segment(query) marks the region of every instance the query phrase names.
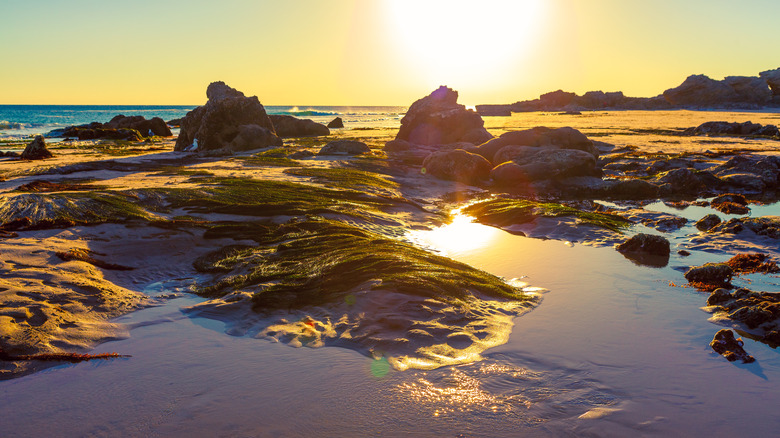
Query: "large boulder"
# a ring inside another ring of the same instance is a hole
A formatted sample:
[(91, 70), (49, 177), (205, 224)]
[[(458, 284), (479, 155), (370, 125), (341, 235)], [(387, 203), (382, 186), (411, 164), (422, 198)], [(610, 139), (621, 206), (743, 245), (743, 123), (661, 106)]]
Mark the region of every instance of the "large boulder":
[(596, 160), (592, 154), (580, 150), (572, 149), (539, 148), (538, 153), (531, 155), (524, 155), (513, 161), (509, 161), (496, 166), (491, 172), (491, 178), (500, 185), (516, 185), (541, 180), (551, 180), (582, 176), (601, 176), (600, 170), (596, 168)]
[(766, 83), (772, 92), (774, 96), (780, 96), (780, 68), (766, 71), (760, 73), (759, 75)]
[(595, 160), (600, 154), (592, 142), (578, 130), (568, 127), (553, 129), (545, 127), (536, 127), (528, 130), (507, 132), (478, 146), (475, 151), (496, 165), (500, 165), (504, 161), (498, 161), (508, 156), (505, 154), (497, 155), (500, 150), (507, 146), (521, 146), (540, 147), (544, 146), (552, 148), (579, 150), (591, 154)]
[(37, 135), (32, 142), (27, 145), (21, 155), (21, 159), (28, 160), (37, 160), (41, 159), (50, 158), (54, 155), (47, 149), (45, 141), (43, 136)]
[(288, 115), (277, 115), (271, 114), (269, 117), (274, 127), (276, 134), (283, 138), (318, 136), (326, 136), (330, 134), (329, 128), (322, 124), (313, 121), (309, 119), (301, 119)]
[(331, 121), (327, 124), (327, 128), (344, 128), (343, 121), (340, 117), (336, 117)]
[(714, 80), (704, 75), (691, 75), (678, 87), (666, 90), (663, 94), (666, 99), (671, 103), (675, 105), (686, 106), (716, 106), (737, 101), (738, 96), (734, 89), (722, 81)]
[(108, 123), (103, 124), (103, 128), (109, 128), (113, 129), (124, 128), (134, 129), (144, 136), (172, 136), (172, 133), (165, 121), (158, 117), (148, 120), (142, 116), (125, 116), (120, 114), (111, 119)]
[(485, 159), (482, 156), (468, 152), (462, 149), (453, 149), (451, 150), (443, 150), (435, 152), (430, 155), (424, 160), (423, 165), (422, 172), (435, 176), (442, 179), (450, 180), (472, 184), (488, 178), (492, 165)]
[(274, 127), (263, 106), (256, 96), (246, 97), (241, 92), (231, 88), (223, 82), (213, 82), (207, 89), (208, 102), (203, 106), (198, 107), (188, 113), (181, 121), (181, 130), (174, 149), (178, 151), (196, 151), (203, 152), (221, 150), (234, 151), (282, 145), (282, 140), (276, 134)]
[(761, 106), (769, 104), (772, 98), (772, 93), (765, 80), (759, 77), (735, 76), (730, 76), (725, 78), (723, 82), (734, 90), (737, 96), (737, 101), (740, 102), (754, 104)]
[(413, 103), (401, 121), (401, 125), (395, 140), (404, 140), (414, 144), (427, 145), (434, 145), (455, 143), (463, 141), (475, 144), (479, 144), (493, 137), (484, 129), (484, 122), (479, 114), (471, 110), (467, 110), (465, 106), (457, 103), (458, 95), (457, 91), (442, 86), (429, 95)]

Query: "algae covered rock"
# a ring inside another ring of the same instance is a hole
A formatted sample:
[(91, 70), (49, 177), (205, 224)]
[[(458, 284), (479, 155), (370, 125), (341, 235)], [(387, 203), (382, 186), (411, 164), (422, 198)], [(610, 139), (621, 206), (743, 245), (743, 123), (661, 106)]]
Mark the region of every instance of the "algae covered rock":
[(642, 265), (660, 267), (667, 266), (670, 254), (670, 245), (668, 240), (662, 236), (640, 233), (633, 236), (624, 242), (616, 246), (616, 250), (624, 255), (626, 258)]
[(712, 286), (712, 290), (717, 287), (730, 286), (730, 282), (734, 272), (732, 268), (726, 263), (706, 263), (705, 265), (692, 267), (684, 274), (686, 278), (690, 283), (700, 285), (706, 289)]
[(347, 155), (358, 155), (372, 152), (370, 148), (363, 142), (352, 140), (337, 140), (326, 144), (317, 154), (322, 155), (344, 154)]
[(721, 223), (721, 219), (717, 215), (713, 214), (708, 214), (695, 223), (696, 228), (701, 231), (707, 231), (711, 229), (720, 223)]
[(54, 155), (47, 149), (45, 141), (43, 136), (37, 135), (32, 142), (27, 145), (19, 158), (26, 160), (37, 160), (41, 159), (50, 158)]
[(755, 361), (755, 358), (746, 353), (743, 347), (744, 343), (741, 338), (735, 338), (733, 331), (726, 329), (721, 329), (715, 335), (710, 345), (715, 352), (723, 356), (729, 361), (742, 360), (743, 363), (750, 363)]

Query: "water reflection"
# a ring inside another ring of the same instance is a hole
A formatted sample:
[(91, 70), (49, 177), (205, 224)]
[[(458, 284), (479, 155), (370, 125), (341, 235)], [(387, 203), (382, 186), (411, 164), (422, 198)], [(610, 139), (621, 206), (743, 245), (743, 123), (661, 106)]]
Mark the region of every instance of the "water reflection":
[(432, 230), (414, 230), (407, 233), (406, 238), (415, 243), (432, 249), (445, 255), (452, 256), (466, 253), (487, 247), (503, 233), (501, 230), (474, 222), (474, 218), (461, 213), (459, 208), (453, 212), (453, 219), (451, 223)]

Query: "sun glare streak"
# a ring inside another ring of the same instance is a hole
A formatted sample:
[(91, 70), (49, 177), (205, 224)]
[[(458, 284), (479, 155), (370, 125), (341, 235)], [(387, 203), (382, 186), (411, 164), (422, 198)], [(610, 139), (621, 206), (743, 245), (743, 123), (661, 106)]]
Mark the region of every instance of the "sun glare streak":
[(447, 255), (469, 252), (488, 246), (502, 231), (496, 228), (476, 223), (472, 217), (462, 214), (456, 209), (453, 213), (453, 219), (451, 223), (429, 231), (410, 231), (407, 237), (414, 242), (430, 247)]
[(540, 0), (487, 0), (480, 2), (461, 0), (386, 0), (385, 5), (388, 19), (397, 38), (399, 50), (410, 56), (410, 61), (420, 74), (427, 74), (430, 80), (457, 86), (477, 86), (480, 80), (509, 75), (509, 66), (519, 61), (535, 43), (533, 35), (538, 31), (544, 8), (544, 2)]

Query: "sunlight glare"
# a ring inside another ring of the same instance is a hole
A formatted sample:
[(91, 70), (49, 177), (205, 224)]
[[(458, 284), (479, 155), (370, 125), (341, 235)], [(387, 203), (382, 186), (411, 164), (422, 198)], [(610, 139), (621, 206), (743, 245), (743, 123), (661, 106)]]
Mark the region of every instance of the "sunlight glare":
[(451, 223), (429, 231), (413, 231), (409, 237), (413, 240), (448, 255), (468, 252), (488, 246), (502, 231), (496, 228), (473, 222), (472, 217), (461, 214), (456, 210)]
[(410, 63), (422, 74), (429, 74), (431, 80), (455, 86), (467, 85), (472, 86), (480, 85), (478, 81), (510, 73), (506, 71), (511, 64), (515, 63), (535, 44), (534, 37), (542, 17), (544, 2), (540, 0), (486, 0), (479, 2), (460, 0), (385, 0), (387, 15), (401, 51), (410, 56)]

